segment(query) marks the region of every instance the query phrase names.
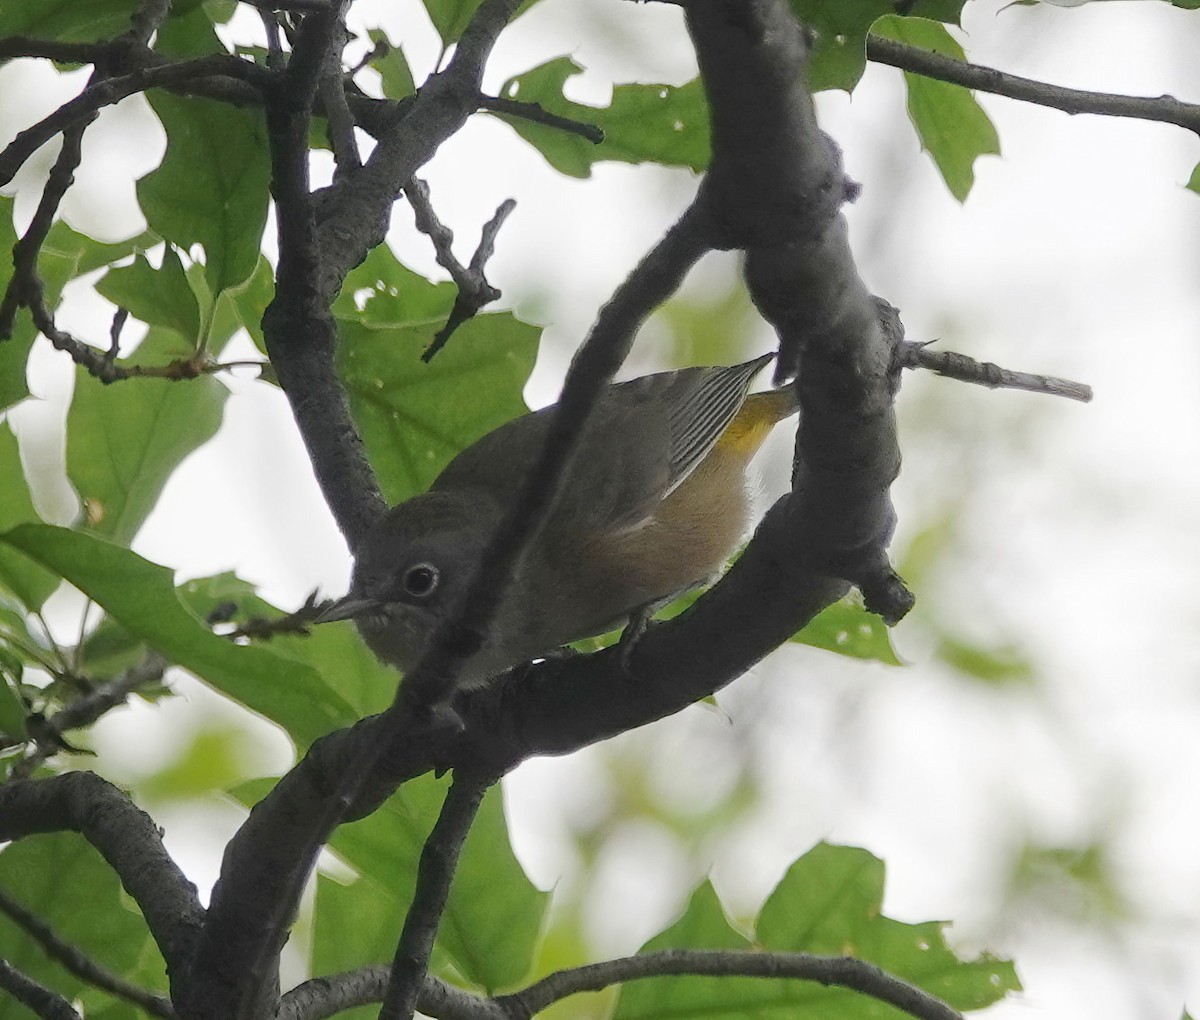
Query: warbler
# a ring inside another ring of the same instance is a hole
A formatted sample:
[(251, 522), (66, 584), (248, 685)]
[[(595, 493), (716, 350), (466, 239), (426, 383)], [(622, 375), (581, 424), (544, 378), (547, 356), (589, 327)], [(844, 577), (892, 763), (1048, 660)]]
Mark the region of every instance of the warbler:
[[(748, 464), (775, 425), (799, 409), (791, 386), (748, 395), (751, 380), (773, 356), (767, 355), (735, 366), (686, 368), (609, 385), (598, 398), (581, 435), (559, 495), (542, 527), (531, 539), (479, 652), (466, 663), (457, 686), (473, 688), (508, 668), (545, 655), (574, 640), (603, 633), (714, 577), (750, 530), (753, 499)], [(543, 445), (553, 406), (515, 418), (456, 455), (427, 491), (386, 511), (358, 549), (349, 593), (322, 612), (320, 622), (352, 618), (376, 656), (406, 672), (415, 666), (438, 622), (458, 604), (499, 521), (512, 504)]]

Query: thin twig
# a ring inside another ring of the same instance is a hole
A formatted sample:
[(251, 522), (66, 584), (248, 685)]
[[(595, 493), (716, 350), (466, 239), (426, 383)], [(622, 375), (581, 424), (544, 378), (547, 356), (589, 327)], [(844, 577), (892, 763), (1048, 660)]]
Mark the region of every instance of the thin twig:
[(247, 60), (224, 53), (220, 53), (133, 71), (129, 74), (107, 79), (91, 86), (40, 121), (19, 133), (0, 155), (0, 186), (7, 184), (30, 156), (49, 140), (72, 125), (81, 122), (105, 107), (116, 103), (130, 95), (156, 87), (178, 86), (192, 80), (218, 76), (235, 78), (253, 86), (264, 87), (271, 82), (271, 72)]
[(84, 982), (137, 1005), (152, 1016), (172, 1018), (175, 1014), (168, 999), (129, 982), (119, 975), (110, 971), (92, 959), (78, 947), (60, 937), (47, 923), (10, 896), (5, 890), (0, 889), (0, 911), (32, 937), (50, 958), (61, 964), (66, 970)]
[(1200, 134), (1200, 105), (1183, 102), (1171, 96), (1140, 97), (1068, 88), (1018, 76), (989, 67), (969, 63), (872, 34), (867, 37), (866, 51), (868, 59), (917, 74), (984, 92), (1060, 110), (1069, 114), (1082, 113), (1169, 123)]
[(66, 998), (40, 984), (11, 965), (7, 960), (0, 958), (0, 988), (9, 993), (15, 1000), (28, 1008), (43, 1020), (82, 1020), (81, 1015), (75, 1011)]
[(1093, 397), (1092, 387), (1074, 381), (1052, 376), (1040, 375), (1008, 370), (989, 362), (981, 362), (960, 353), (932, 350), (928, 343), (900, 341), (895, 350), (896, 363), (902, 368), (924, 368), (953, 379), (993, 388), (1011, 388), (1063, 397), (1088, 403)]
[(429, 960), (462, 848), (486, 791), (499, 777), (486, 773), (465, 773), (455, 770), (452, 782), (433, 828), (423, 847), (419, 861), (412, 903), (405, 918), (378, 1020), (412, 1020), (427, 973)]
[(585, 991), (597, 991), (618, 983), (652, 977), (673, 976), (758, 977), (807, 980), (860, 992), (923, 1020), (963, 1020), (962, 1015), (940, 999), (866, 961), (847, 956), (833, 957), (799, 953), (719, 950), (667, 950), (607, 961), (557, 972), (519, 992), (495, 999), (512, 1018), (528, 1018), (567, 996)]
[(413, 177), (404, 188), (412, 207), (417, 228), (429, 237), (434, 246), (436, 261), (449, 272), (458, 289), (454, 305), (446, 321), (422, 356), (422, 361), (429, 362), (445, 344), (458, 326), (474, 316), (484, 306), (500, 298), (502, 293), (487, 281), (484, 271), (487, 262), (494, 252), (495, 240), (501, 226), (515, 207), (515, 199), (506, 199), (498, 208), (494, 216), (483, 228), (479, 245), (468, 266), (464, 267), (457, 259), (452, 251), (453, 233), (437, 217), (430, 200), (428, 187), (423, 180)]
[(38, 256), (52, 225), (63, 196), (74, 182), (74, 171), (78, 168), (82, 155), (81, 146), (83, 134), (97, 114), (93, 113), (64, 131), (62, 147), (50, 172), (37, 208), (28, 228), (14, 246), (12, 254), (13, 273), (0, 304), (0, 340), (9, 338), (12, 334), (18, 309), (23, 306), (32, 308), (38, 304), (44, 304), (44, 285), (38, 272)]
[(93, 690), (70, 702), (44, 721), (45, 737), (39, 740), (37, 748), (13, 767), (12, 778), (26, 778), (39, 764), (58, 751), (57, 744), (66, 732), (90, 726), (109, 711), (125, 703), (130, 695), (140, 688), (161, 682), (169, 663), (158, 653), (150, 650), (140, 662), (130, 667), (111, 680), (100, 684)]
[(492, 113), (511, 116), (552, 127), (582, 137), (596, 145), (602, 143), (605, 138), (604, 131), (597, 126), (555, 114), (544, 109), (540, 104), (533, 102), (526, 102), (500, 97), (481, 95), (479, 99), (480, 107)]
[[(354, 970), (311, 979), (297, 986), (283, 996), (276, 1020), (324, 1020), (350, 1008), (381, 1003), (385, 994), (390, 971), (387, 965), (371, 965)], [(492, 999), (482, 997), (449, 984), (427, 974), (416, 1006), (422, 1014), (442, 1020), (510, 1020), (508, 1014)]]

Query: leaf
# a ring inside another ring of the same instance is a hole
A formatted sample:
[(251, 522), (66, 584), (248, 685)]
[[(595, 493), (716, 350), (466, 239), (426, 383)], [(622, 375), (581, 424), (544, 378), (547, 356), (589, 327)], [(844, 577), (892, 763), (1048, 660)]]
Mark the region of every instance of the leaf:
[[(866, 37), (876, 20), (885, 15), (894, 15), (896, 6), (892, 0), (790, 0), (791, 7), (798, 18), (816, 34), (808, 70), (808, 85), (813, 92), (836, 88), (850, 92), (860, 79), (866, 63)], [(964, 0), (918, 0), (907, 13), (921, 17), (958, 24)]]
[(96, 291), (144, 323), (172, 330), (193, 345), (198, 341), (200, 326), (200, 309), (177, 252), (167, 245), (160, 270), (152, 267), (144, 256), (139, 254), (132, 265), (111, 269), (96, 283)]
[[(0, 477), (6, 481), (0, 488), (0, 530), (5, 530), (21, 523), (39, 521), (21, 464), (17, 440), (7, 422), (0, 422)], [(20, 554), (8, 549), (0, 548), (0, 584), (15, 596), (30, 611), (38, 610), (59, 585), (58, 579)]]
[(401, 47), (391, 42), (384, 30), (372, 29), (367, 33), (372, 45), (386, 44), (386, 52), (381, 56), (372, 60), (369, 65), (379, 73), (384, 97), (393, 100), (398, 100), (414, 94), (417, 90), (409, 64)]
[(261, 325), (261, 321), (267, 307), (274, 296), (274, 273), (270, 264), (266, 257), (261, 255), (254, 272), (248, 280), (232, 291), (227, 291), (224, 296), (231, 304), (241, 326), (246, 329), (257, 349), (265, 356), (266, 352)]
[[(905, 924), (882, 915), (883, 863), (862, 849), (821, 844), (795, 862), (771, 895), (758, 918), (753, 945), (764, 950), (855, 957), (875, 964), (886, 972), (916, 984), (960, 1010), (981, 1009), (1020, 987), (1011, 964), (985, 955), (973, 960), (959, 960), (945, 944), (941, 923)], [(702, 1015), (709, 1020), (811, 1016), (829, 1020), (899, 1020), (905, 1013), (855, 992), (797, 980), (687, 977), (650, 979), (624, 986), (615, 1020), (639, 1020)], [(682, 920), (642, 948), (641, 953), (664, 948), (748, 949), (748, 942), (729, 925), (708, 883), (696, 891)]]
[[(1021, 987), (1011, 964), (985, 954), (972, 960), (960, 960), (945, 943), (942, 922), (904, 923), (883, 915), (884, 863), (863, 849), (821, 843), (795, 862), (763, 906), (756, 928), (756, 938), (764, 948), (831, 955), (850, 955), (872, 962), (892, 975), (908, 980), (960, 1010), (982, 1009)], [(831, 1017), (864, 1015), (852, 993), (832, 989), (819, 993), (830, 1002), (821, 1015)], [(871, 1015), (899, 1017), (899, 1012), (881, 1007)]]
[[(534, 888), (512, 852), (499, 787), (494, 785), (485, 796), (462, 853), (438, 933), (438, 944), (464, 979), (489, 992), (516, 984), (529, 972), (549, 895)], [(393, 898), (401, 915), (411, 901), (418, 859), (445, 797), (449, 782), (426, 775), (406, 783), (399, 793), (369, 818), (338, 828), (329, 845), (369, 882), (374, 894)], [(325, 947), (318, 973), (360, 964), (321, 938), (321, 920), (317, 915), (317, 945)], [(391, 932), (392, 948), (400, 929)]]
[[(63, 938), (78, 947), (89, 958), (105, 968), (154, 991), (166, 994), (166, 967), (140, 914), (129, 907), (116, 875), (95, 850), (75, 833), (40, 834), (8, 845), (0, 855), (0, 886)], [(45, 954), (39, 944), (14, 923), (0, 924), (0, 956), (18, 969), (70, 999), (78, 997), (85, 1003), (87, 1016), (98, 1015), (101, 1009), (112, 1002), (112, 994), (87, 985)], [(104, 1012), (104, 1016), (132, 1020), (145, 1015), (128, 1003), (118, 1012)]]
[(179, 601), (169, 570), (94, 535), (46, 525), (23, 525), (0, 535), (0, 545), (21, 551), (81, 590), (131, 634), (159, 650), (166, 657), (245, 706), (282, 726), (302, 747), (331, 729), (350, 723), (356, 718), (351, 706), (309, 667), (262, 647), (237, 645), (214, 634)]
[(943, 634), (936, 651), (937, 657), (964, 675), (996, 685), (1027, 684), (1034, 678), (1034, 668), (1027, 656), (1018, 648), (1012, 645), (989, 649), (968, 644)]
[(545, 111), (602, 129), (605, 140), (598, 145), (578, 135), (554, 127), (507, 114), (497, 114), (562, 173), (583, 178), (590, 176), (592, 165), (602, 159), (630, 163), (653, 162), (674, 166), (686, 166), (698, 172), (708, 167), (711, 151), (708, 111), (701, 83), (698, 78), (684, 85), (630, 84), (615, 86), (609, 107), (593, 107), (576, 103), (563, 96), (564, 83), (583, 68), (564, 55), (508, 80), (501, 90), (502, 97), (541, 106)]
[[(1000, 154), (999, 140), (994, 126), (971, 92), (963, 87), (904, 72), (908, 95), (908, 112), (924, 149), (928, 151), (952, 194), (961, 202), (965, 200), (973, 185), (975, 159), (984, 154)], [(877, 21), (873, 30), (884, 36), (960, 60), (964, 58), (962, 49), (941, 24), (923, 19), (888, 16)]]
[[(139, 379), (119, 387), (107, 386), (79, 367), (67, 424), (67, 474), (83, 501), (87, 527), (121, 544), (128, 544), (153, 509), (169, 477), (184, 458), (215, 435), (229, 391), (209, 375), (182, 382), (153, 378)], [(157, 364), (168, 360), (174, 336), (151, 329), (134, 360)]]
[(1193, 170), (1186, 187), (1196, 193), (1200, 194), (1200, 162)]
[(825, 609), (789, 640), (793, 642), (831, 651), (854, 658), (881, 662), (890, 665), (903, 665), (891, 642), (891, 631), (878, 615), (869, 612), (854, 600), (844, 599)]
[(267, 213), (269, 168), (265, 127), (261, 111), (242, 109), (199, 97), (179, 98), (159, 91), (146, 94), (167, 135), (167, 148), (161, 165), (137, 182), (137, 196), (151, 228), (185, 251), (198, 242), (205, 248), (206, 278), (213, 295), (242, 283), (256, 270)]
[[(379, 249), (351, 275), (335, 307), (341, 334), (336, 367), (349, 394), (351, 409), (387, 499), (394, 504), (424, 490), (461, 449), (526, 410), (521, 391), (533, 367), (541, 331), (506, 313), (477, 316), (459, 328), (446, 347), (427, 365), (419, 357), (453, 305), (455, 291), (452, 285), (430, 283), (402, 266), (389, 251)], [(356, 310), (355, 297), (370, 294), (361, 311)]]
[[(706, 880), (694, 892), (683, 915), (677, 922), (641, 947), (639, 954), (671, 949), (749, 950), (752, 946), (748, 939), (730, 925), (711, 883)], [(710, 1017), (713, 1004), (711, 996), (712, 983), (692, 976), (678, 976), (631, 982), (622, 986), (613, 1020), (629, 1020), (671, 1016)], [(740, 995), (752, 999), (762, 988), (762, 982), (744, 978), (720, 978), (721, 986), (728, 993), (735, 984), (741, 986)]]
[[(21, 0), (0, 5), (0, 36), (27, 35), (64, 41), (94, 41), (113, 37), (128, 29), (130, 16), (138, 8), (137, 0), (87, 0), (86, 4), (73, 0)], [(202, 0), (176, 0), (172, 9), (172, 17), (185, 14), (200, 4)]]
[[(483, 0), (423, 0), (428, 15), (442, 41), (443, 48), (457, 42), (481, 4)], [(534, 5), (538, 0), (524, 0), (513, 16), (514, 19)]]
[[(383, 711), (392, 702), (400, 675), (380, 663), (358, 635), (352, 623), (313, 625), (306, 636), (282, 633), (271, 636), (269, 646), (272, 652), (306, 665), (323, 677), (326, 683), (349, 703), (358, 717)], [(259, 597), (253, 585), (229, 572), (188, 581), (178, 589), (181, 598), (198, 617), (205, 618), (219, 605), (234, 606), (233, 623), (241, 624), (256, 618), (270, 620), (286, 615), (282, 611)]]

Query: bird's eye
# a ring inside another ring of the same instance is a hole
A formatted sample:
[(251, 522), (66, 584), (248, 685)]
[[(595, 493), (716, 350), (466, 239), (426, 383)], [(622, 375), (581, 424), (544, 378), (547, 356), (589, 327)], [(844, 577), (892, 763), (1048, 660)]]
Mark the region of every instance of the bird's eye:
[(402, 584), (406, 593), (415, 597), (426, 597), (434, 591), (439, 583), (440, 575), (436, 567), (427, 563), (420, 563), (409, 568), (403, 575)]

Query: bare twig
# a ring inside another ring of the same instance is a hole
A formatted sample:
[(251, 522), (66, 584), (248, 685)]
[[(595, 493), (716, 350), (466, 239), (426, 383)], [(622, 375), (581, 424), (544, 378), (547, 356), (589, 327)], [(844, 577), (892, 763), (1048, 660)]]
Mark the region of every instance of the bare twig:
[(1089, 402), (1093, 396), (1091, 386), (1057, 377), (1008, 370), (989, 362), (981, 362), (960, 353), (932, 350), (928, 343), (901, 341), (897, 346), (895, 354), (898, 366), (904, 368), (925, 368), (947, 377), (993, 388), (1010, 388), (1064, 397), (1082, 402)]
[(192, 81), (216, 76), (239, 79), (247, 84), (263, 88), (271, 81), (271, 72), (247, 60), (222, 53), (135, 70), (129, 74), (106, 79), (93, 85), (37, 123), (19, 133), (0, 155), (0, 186), (8, 183), (28, 158), (48, 141), (71, 126), (86, 120), (104, 107), (114, 104), (130, 95), (156, 87), (179, 86)]
[(387, 989), (379, 1016), (380, 1020), (411, 1020), (427, 975), (428, 963), (462, 848), (486, 790), (498, 780), (498, 775), (463, 773), (456, 770), (441, 810), (421, 853), (412, 903), (407, 913), (390, 973)]
[(58, 743), (66, 732), (88, 726), (112, 709), (125, 703), (130, 694), (142, 687), (161, 682), (168, 664), (164, 658), (156, 652), (151, 651), (139, 662), (108, 682), (100, 684), (93, 690), (72, 701), (43, 722), (49, 741), (44, 743), (43, 738), (39, 738), (37, 747), (12, 769), (13, 778), (27, 778), (35, 768), (58, 750)]
[[(375, 965), (306, 981), (285, 994), (276, 1020), (322, 1020), (352, 1007), (382, 1003), (390, 972), (387, 965)], [(422, 1014), (442, 1020), (510, 1020), (509, 1015), (492, 1000), (470, 993), (427, 974), (416, 1006)]]
[(37, 942), (48, 956), (82, 981), (135, 1004), (153, 1016), (170, 1018), (176, 1016), (167, 998), (135, 985), (102, 966), (77, 947), (59, 936), (48, 924), (13, 898), (4, 890), (0, 888), (0, 912), (7, 916)]
[(458, 289), (455, 303), (446, 321), (422, 356), (422, 361), (429, 362), (445, 344), (458, 326), (472, 317), (485, 305), (499, 299), (501, 292), (489, 284), (483, 269), (494, 251), (495, 238), (501, 226), (515, 207), (515, 199), (506, 199), (498, 208), (494, 216), (483, 228), (479, 245), (469, 265), (465, 267), (458, 261), (452, 250), (453, 232), (441, 223), (431, 205), (428, 187), (424, 181), (414, 177), (404, 187), (412, 207), (417, 228), (429, 237), (434, 246), (437, 262), (449, 272)]
[(83, 1020), (66, 998), (43, 986), (14, 967), (5, 960), (0, 957), (0, 988), (12, 995), (15, 1000), (28, 1008), (43, 1020)]
[(1183, 102), (1171, 96), (1139, 97), (1075, 89), (1021, 77), (989, 67), (969, 63), (876, 35), (867, 36), (866, 53), (870, 60), (924, 76), (992, 94), (1060, 110), (1069, 114), (1082, 113), (1169, 123), (1200, 134), (1200, 105)]
[(603, 130), (597, 126), (572, 119), (547, 111), (538, 103), (526, 102), (500, 97), (481, 95), (479, 99), (480, 107), (489, 112), (518, 118), (541, 124), (580, 136), (594, 144), (603, 143), (605, 136)]
[(33, 308), (39, 305), (44, 309), (44, 285), (38, 272), (38, 255), (51, 228), (61, 200), (74, 181), (74, 172), (80, 164), (82, 138), (87, 126), (96, 118), (94, 113), (72, 126), (64, 133), (62, 147), (51, 170), (37, 208), (28, 228), (13, 248), (13, 273), (0, 304), (0, 339), (8, 339), (13, 331), (17, 310), (23, 306)]
[(668, 950), (637, 955), (557, 972), (521, 991), (495, 1000), (513, 1020), (524, 1020), (564, 997), (584, 991), (597, 991), (618, 983), (652, 977), (675, 975), (732, 977), (736, 976), (807, 980), (860, 992), (923, 1020), (962, 1020), (961, 1014), (936, 997), (866, 961), (850, 957), (829, 957), (800, 953), (708, 950)]

